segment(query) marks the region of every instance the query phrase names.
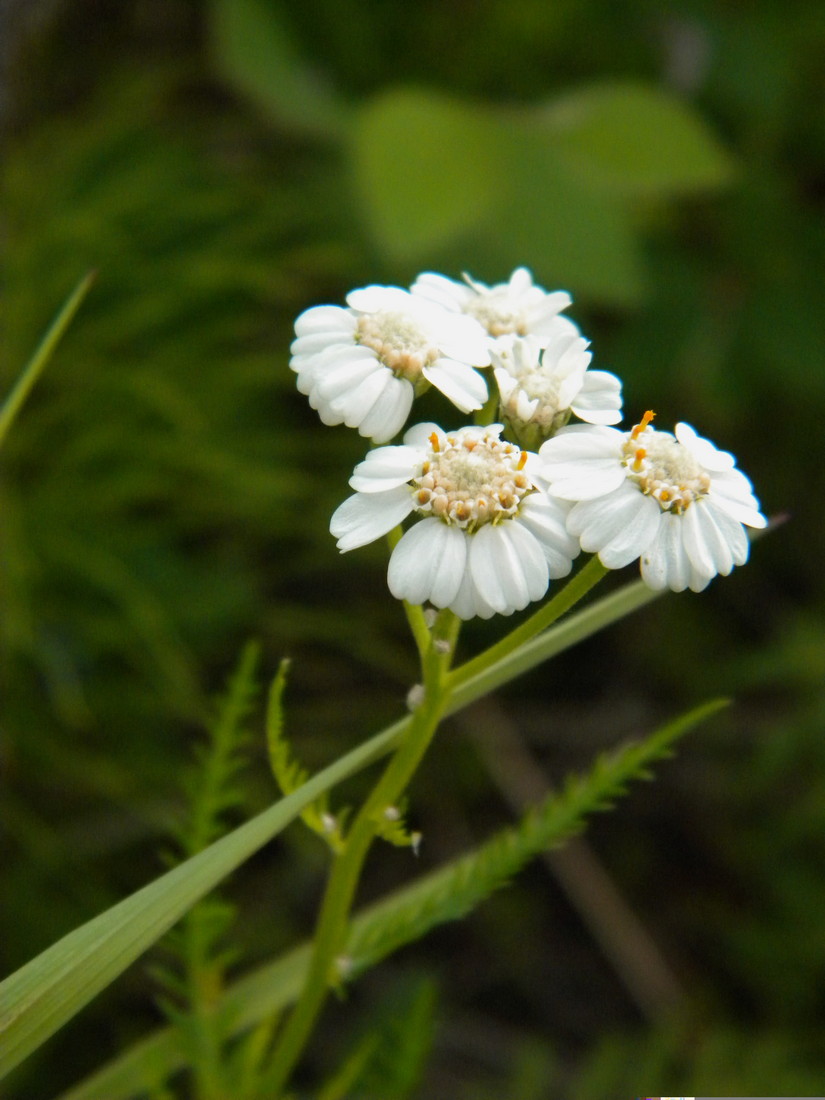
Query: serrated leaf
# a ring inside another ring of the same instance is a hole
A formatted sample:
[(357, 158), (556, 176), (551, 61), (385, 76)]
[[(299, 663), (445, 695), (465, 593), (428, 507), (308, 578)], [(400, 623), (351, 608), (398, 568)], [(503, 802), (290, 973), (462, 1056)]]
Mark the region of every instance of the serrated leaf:
[[(529, 859), (580, 830), (585, 816), (600, 809), (653, 762), (668, 756), (678, 737), (725, 706), (727, 699), (707, 702), (668, 723), (640, 742), (629, 744), (599, 758), (590, 773), (574, 778), (543, 804), (528, 812), (518, 826), (501, 831), (479, 848), (430, 873), (358, 914), (352, 922), (346, 950), (357, 974), (405, 944), (419, 938), (436, 925), (461, 918), (513, 876)], [(236, 1035), (283, 1009), (298, 996), (310, 957), (310, 945), (305, 943), (235, 983), (224, 996), (219, 1009)], [(62, 1096), (60, 1100), (126, 1100), (141, 1088), (146, 1065), (151, 1065), (157, 1075), (173, 1073), (186, 1063), (179, 1037), (169, 1028), (154, 1033)]]
[(356, 183), (364, 202), (369, 228), (389, 255), (402, 260), (439, 247), (481, 223), (502, 195), (502, 164), (496, 148), (500, 125), (482, 106), (467, 103), (433, 92), (404, 88), (381, 93), (362, 107), (356, 116), (352, 149)]
[[(266, 731), (268, 753), (273, 775), (283, 794), (287, 795), (301, 788), (309, 777), (309, 772), (293, 757), (291, 747), (285, 736), (282, 699), (286, 684), (290, 661), (284, 658), (280, 664), (278, 672), (271, 686), (267, 710)], [(319, 798), (301, 811), (301, 817), (305, 824), (330, 845), (333, 851), (340, 851), (342, 844), (342, 816), (330, 814), (328, 793), (324, 792)]]
[(537, 117), (572, 173), (589, 184), (617, 194), (636, 195), (664, 195), (719, 187), (728, 182), (733, 174), (733, 160), (695, 110), (682, 100), (660, 88), (633, 84), (609, 84), (584, 89), (559, 98), (539, 112)]
[(406, 726), (404, 722), (395, 724), (313, 777), (305, 786), (121, 902), (74, 930), (0, 983), (0, 1036), (0, 1077), (5, 1075), (56, 1031), (158, 939), (203, 896), (288, 825), (310, 803), (331, 786), (385, 754)]

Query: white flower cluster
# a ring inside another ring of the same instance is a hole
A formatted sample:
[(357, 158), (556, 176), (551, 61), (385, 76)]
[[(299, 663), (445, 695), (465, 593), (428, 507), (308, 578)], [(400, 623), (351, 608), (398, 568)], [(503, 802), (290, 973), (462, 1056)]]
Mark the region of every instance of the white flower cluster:
[[(376, 447), (356, 469), (349, 483), (356, 492), (334, 512), (330, 529), (344, 552), (384, 536), (409, 517), (418, 517), (393, 548), (388, 571), (389, 590), (398, 598), (452, 610), (463, 619), (511, 613), (544, 596), (551, 580), (568, 574), (580, 549), (598, 554), (606, 568), (619, 568), (640, 558), (642, 577), (651, 588), (701, 591), (716, 574), (726, 575), (749, 556), (745, 528), (766, 526), (748, 479), (736, 469), (734, 459), (681, 422), (672, 434), (652, 428), (650, 412), (627, 433), (610, 426), (621, 421), (621, 383), (613, 373), (590, 369), (589, 345), (574, 323), (560, 313), (572, 303), (565, 291), (548, 292), (534, 284), (530, 271), (519, 267), (506, 283), (488, 286), (466, 277), (460, 283), (434, 273), (423, 273), (410, 288), (370, 286), (349, 293), (346, 307), (328, 305), (309, 308), (296, 319), (291, 364), (299, 386), (326, 425), (346, 424), (379, 445), (394, 439), (406, 424), (415, 397), (432, 385), (464, 413), (477, 412), (477, 423), (447, 433), (435, 424), (418, 424), (407, 431), (400, 445)], [(484, 368), (490, 366), (498, 396), (489, 400)], [(488, 423), (497, 410), (500, 423)]]

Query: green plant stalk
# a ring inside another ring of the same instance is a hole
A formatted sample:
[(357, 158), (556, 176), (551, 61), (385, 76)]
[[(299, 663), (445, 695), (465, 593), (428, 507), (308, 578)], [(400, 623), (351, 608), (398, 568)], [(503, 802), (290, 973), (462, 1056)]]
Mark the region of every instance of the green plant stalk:
[[(727, 700), (717, 698), (672, 721), (640, 743), (629, 742), (601, 759), (607, 762), (600, 779), (593, 774), (566, 783), (554, 796), (553, 822), (534, 806), (517, 826), (499, 831), (482, 845), (396, 891), (356, 915), (350, 925), (345, 951), (352, 957), (354, 969), (350, 979), (433, 926), (464, 916), (496, 887), (504, 884), (532, 856), (570, 837), (582, 815), (605, 807), (593, 801), (593, 783), (597, 783), (608, 800), (618, 784), (636, 778), (649, 778), (648, 766), (667, 756), (676, 738), (726, 705)], [(251, 1028), (270, 1026), (273, 1016), (298, 999), (312, 947), (306, 942), (237, 981), (225, 992), (219, 1008), (224, 1034), (234, 1038)], [(145, 1038), (64, 1094), (59, 1100), (125, 1100), (147, 1090), (150, 1080), (166, 1079), (187, 1064), (187, 1056), (177, 1030), (169, 1026)], [(503, 857), (487, 867), (494, 879), (493, 887), (478, 881), (477, 868), (494, 851)], [(395, 925), (388, 938), (376, 937), (375, 928), (386, 927), (391, 915), (405, 912), (419, 915)], [(510, 842), (519, 832), (525, 837), (529, 852)], [(458, 903), (449, 882), (460, 882)], [(243, 1094), (236, 1077), (232, 1079), (238, 1094)], [(449, 906), (439, 903), (448, 894)]]
[(345, 969), (345, 961), (339, 957), (346, 940), (350, 913), (364, 862), (386, 811), (394, 808), (416, 771), (442, 719), (450, 689), (446, 688), (447, 674), (460, 623), (453, 613), (442, 610), (433, 628), (429, 647), (422, 663), (423, 679), (423, 699), (414, 711), (408, 731), (356, 817), (342, 850), (335, 857), (319, 915), (305, 985), (276, 1048), (270, 1068), (264, 1075), (261, 1088), (265, 1095), (275, 1097), (279, 1095), (301, 1055), (330, 989)]
[[(651, 589), (641, 579), (623, 587), (525, 642), (490, 663), (474, 658), (451, 672), (449, 678), (450, 696), (446, 714), (452, 714), (572, 646), (630, 614), (663, 595), (665, 591)], [(487, 656), (499, 647), (494, 646), (481, 656)], [(556, 598), (566, 597), (567, 589)]]
[(578, 573), (551, 599), (525, 621), (484, 652), (453, 671), (450, 675), (450, 686), (455, 688), (503, 661), (512, 653), (543, 632), (587, 594), (608, 572), (595, 554)]
[(89, 272), (78, 284), (57, 315), (35, 351), (0, 408), (0, 447), (10, 427), (81, 305), (96, 276), (96, 272)]
[[(411, 715), (395, 722), (308, 780), (302, 787), (198, 854), (71, 932), (0, 983), (0, 1078), (51, 1036), (179, 919), (193, 904), (278, 833), (309, 804), (338, 783), (397, 749), (411, 728)], [(455, 671), (461, 676), (447, 685), (444, 715), (452, 714), (485, 694), (662, 595), (637, 580), (551, 628), (485, 670), (471, 661)], [(475, 674), (467, 675), (468, 668), (476, 668)]]

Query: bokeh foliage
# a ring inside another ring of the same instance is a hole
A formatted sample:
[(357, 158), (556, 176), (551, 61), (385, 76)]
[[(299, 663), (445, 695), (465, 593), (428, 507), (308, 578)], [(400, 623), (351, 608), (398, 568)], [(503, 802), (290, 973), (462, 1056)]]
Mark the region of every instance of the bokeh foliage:
[[(236, 0), (160, 3), (68, 0), (45, 8), (39, 24), (8, 18), (14, 42), (2, 177), (5, 247), (0, 384), (7, 391), (58, 304), (87, 269), (98, 270), (95, 289), (6, 443), (0, 480), (0, 681), (5, 763), (4, 971), (18, 966), (61, 934), (151, 878), (180, 801), (179, 777), (209, 705), (248, 636), (260, 637), (269, 668), (292, 655), (291, 720), (306, 761), (316, 767), (397, 714), (413, 671), (399, 614), (384, 594), (380, 548), (338, 559), (326, 523), (364, 446), (352, 432), (322, 429), (295, 390), (286, 362), (294, 315), (366, 282), (408, 282), (424, 267), (496, 281), (525, 261), (544, 285), (569, 287), (598, 364), (622, 375), (629, 417), (654, 406), (664, 427), (682, 417), (739, 456), (769, 513), (790, 512), (791, 521), (754, 549), (754, 562), (698, 599), (671, 599), (508, 696), (508, 704), (554, 779), (653, 715), (666, 716), (711, 694), (734, 692), (739, 705), (664, 771), (662, 782), (595, 827), (594, 845), (675, 963), (687, 990), (683, 1028), (647, 1030), (556, 888), (537, 872), (496, 900), (458, 939), (450, 932), (406, 956), (418, 973), (446, 972), (430, 1087), (450, 1082), (451, 1095), (542, 1095), (578, 1079), (581, 1097), (659, 1085), (626, 1077), (628, 1064), (667, 1074), (670, 1091), (753, 1092), (755, 1079), (737, 1051), (759, 1049), (763, 1091), (803, 1091), (822, 1067), (825, 881), (825, 737), (822, 534), (814, 490), (821, 462), (825, 367), (821, 288), (825, 257), (825, 11), (812, 0), (749, 5), (683, 0), (673, 5), (483, 0), (477, 3)], [(236, 892), (250, 957), (263, 956), (301, 936), (311, 913), (323, 857), (299, 832), (239, 879)], [(492, 781), (468, 737), (437, 744), (412, 806), (435, 859), (490, 831)], [(151, 1020), (151, 984), (138, 969), (23, 1071), (19, 1095), (55, 1093)], [(400, 855), (379, 860), (371, 890), (406, 877)], [(249, 812), (275, 796), (262, 767), (249, 776)], [(294, 900), (273, 919), (268, 903), (274, 879), (294, 882)], [(500, 1039), (500, 1058), (478, 1057), (479, 1033)], [(342, 1051), (349, 1025), (331, 1013), (327, 1026)], [(378, 978), (366, 987), (375, 1000), (387, 992)]]

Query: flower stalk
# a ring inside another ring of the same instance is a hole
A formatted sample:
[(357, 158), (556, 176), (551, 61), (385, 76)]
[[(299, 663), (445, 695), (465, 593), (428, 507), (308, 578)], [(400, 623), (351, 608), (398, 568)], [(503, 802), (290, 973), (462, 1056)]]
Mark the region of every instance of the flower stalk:
[(267, 1096), (278, 1097), (300, 1056), (331, 988), (339, 985), (346, 974), (346, 965), (341, 956), (346, 940), (349, 918), (364, 862), (387, 809), (396, 805), (416, 771), (443, 717), (449, 696), (447, 677), (461, 621), (451, 611), (441, 611), (433, 625), (428, 649), (422, 661), (423, 695), (411, 718), (409, 729), (356, 817), (340, 852), (335, 856), (316, 927), (312, 953), (303, 990), (285, 1026), (262, 1086)]

